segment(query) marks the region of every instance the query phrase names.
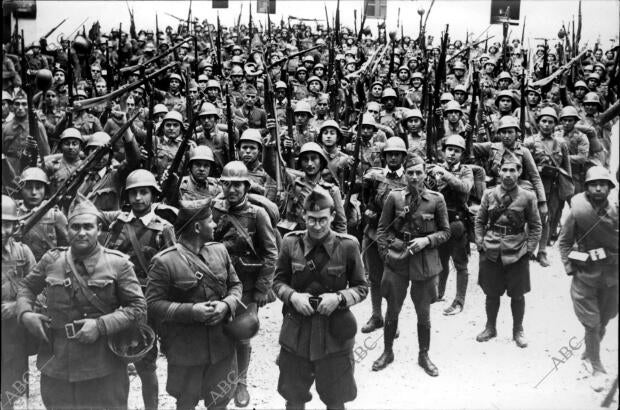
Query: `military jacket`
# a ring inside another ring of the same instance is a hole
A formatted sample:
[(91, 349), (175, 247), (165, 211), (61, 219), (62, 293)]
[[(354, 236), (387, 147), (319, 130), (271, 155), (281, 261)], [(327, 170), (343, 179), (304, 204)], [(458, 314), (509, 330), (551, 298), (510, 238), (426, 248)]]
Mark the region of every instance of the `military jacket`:
[[(51, 344), (41, 343), (37, 359), (37, 366), (44, 375), (71, 382), (75, 382), (99, 378), (124, 369), (126, 365), (108, 348), (107, 337), (130, 327), (137, 322), (146, 321), (146, 302), (131, 263), (125, 254), (98, 246), (90, 255), (78, 261), (69, 248), (56, 248), (48, 251), (21, 283), (18, 292), (18, 318), (24, 313), (32, 310), (36, 296), (46, 289), (47, 303), (47, 314), (51, 319)], [(85, 344), (73, 339), (67, 339), (64, 325), (83, 318), (101, 318), (105, 331), (94, 343)], [(83, 277), (91, 291), (95, 293), (111, 313), (104, 314), (89, 302), (70, 273), (69, 258), (74, 260), (78, 275)]]
[(191, 174), (190, 175), (183, 177), (179, 188), (179, 200), (196, 200), (209, 198), (213, 198), (221, 192), (221, 188), (217, 179), (215, 178), (208, 177), (205, 185), (203, 186), (196, 181)]
[(234, 353), (234, 341), (223, 332), (223, 322), (210, 326), (193, 321), (192, 307), (196, 303), (211, 301), (222, 301), (227, 304), (233, 318), (242, 295), (242, 285), (238, 278), (230, 257), (224, 245), (212, 241), (203, 245), (198, 255), (180, 243), (164, 250), (155, 256), (149, 269), (146, 293), (149, 316), (156, 324), (161, 340), (162, 351), (166, 354), (169, 364), (184, 366), (194, 366), (215, 363)]
[(50, 188), (51, 192), (56, 192), (73, 174), (81, 164), (82, 160), (78, 159), (72, 164), (67, 162), (62, 153), (49, 155), (44, 158), (44, 168), (50, 179)]
[[(30, 231), (23, 236), (22, 242), (28, 245), (35, 257), (35, 260), (39, 261), (47, 251), (58, 246), (66, 246), (69, 244), (68, 237), (68, 222), (66, 217), (56, 205), (46, 213), (36, 224)], [(25, 222), (35, 212), (37, 208), (29, 210), (23, 204), (18, 207), (18, 214)]]
[(103, 128), (98, 118), (91, 114), (86, 111), (81, 111), (81, 114), (76, 114), (73, 118), (73, 127), (79, 130), (82, 135), (90, 135), (96, 132), (103, 131)]

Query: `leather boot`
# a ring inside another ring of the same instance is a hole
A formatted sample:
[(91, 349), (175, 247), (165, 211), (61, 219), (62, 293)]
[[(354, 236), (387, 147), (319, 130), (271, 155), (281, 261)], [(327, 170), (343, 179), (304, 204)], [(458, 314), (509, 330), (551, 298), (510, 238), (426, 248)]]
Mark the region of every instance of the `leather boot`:
[(385, 322), (384, 337), (384, 351), (378, 359), (373, 363), (372, 370), (377, 371), (382, 370), (394, 361), (393, 346), (393, 342), (395, 337), (398, 321), (396, 320), (388, 320)]
[(144, 406), (145, 410), (158, 410), (158, 393), (159, 393), (157, 376), (155, 370), (151, 371), (138, 371), (142, 386), (142, 394)]
[(326, 409), (329, 410), (344, 410), (345, 408), (345, 407), (344, 403), (329, 403), (326, 405)]
[(285, 408), (287, 410), (304, 410), (305, 408), (305, 403), (299, 403), (288, 401), (286, 401)]
[(537, 260), (542, 267), (546, 267), (550, 266), (550, 264), (547, 258), (546, 252), (539, 252), (537, 256)]
[(370, 292), (372, 308), (372, 315), (366, 324), (361, 330), (362, 333), (369, 333), (375, 330), (383, 327), (384, 323), (382, 316), (381, 309), (381, 303), (382, 299), (380, 291), (380, 286), (371, 283)]
[(524, 337), (522, 324), (524, 315), (525, 306), (525, 302), (524, 298), (511, 298), (511, 307), (513, 318), (513, 338), (519, 348), (524, 348), (528, 346), (527, 339)]
[(487, 322), (485, 328), (481, 333), (477, 335), (476, 340), (479, 342), (486, 342), (493, 338), (497, 336), (496, 326), (496, 322), (497, 316), (499, 309), (500, 301), (499, 297), (492, 297), (486, 296), (485, 307), (487, 318)]
[(430, 344), (430, 327), (418, 324), (417, 327), (418, 332), (419, 352), (418, 363), (425, 371), (429, 375), (433, 377), (438, 377), (438, 371), (437, 367), (433, 364), (428, 355)]
[(241, 343), (236, 345), (238, 368), (238, 381), (234, 396), (235, 407), (247, 407), (250, 401), (250, 396), (247, 387), (247, 373), (249, 365), (251, 353), (251, 345), (248, 343)]
[(371, 317), (366, 324), (362, 327), (361, 332), (364, 333), (369, 333), (384, 326), (384, 322), (382, 318), (381, 317), (371, 316)]

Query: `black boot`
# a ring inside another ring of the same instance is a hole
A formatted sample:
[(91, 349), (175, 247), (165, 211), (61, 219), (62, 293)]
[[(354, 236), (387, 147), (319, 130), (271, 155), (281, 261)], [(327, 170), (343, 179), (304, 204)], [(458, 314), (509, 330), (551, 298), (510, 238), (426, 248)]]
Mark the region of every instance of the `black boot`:
[(418, 324), (417, 327), (418, 334), (419, 352), (418, 363), (425, 371), (429, 375), (433, 377), (438, 377), (438, 371), (437, 367), (433, 364), (428, 355), (430, 344), (430, 327)]
[(542, 267), (546, 267), (550, 266), (550, 264), (547, 258), (546, 252), (539, 252), (537, 256), (537, 260)]
[(344, 403), (329, 403), (326, 405), (326, 409), (329, 410), (344, 410), (345, 408), (345, 407)]
[(250, 401), (250, 396), (247, 387), (247, 373), (249, 365), (251, 353), (251, 345), (248, 343), (241, 343), (236, 345), (238, 369), (238, 381), (234, 396), (235, 407), (247, 407)]
[(286, 401), (285, 408), (287, 410), (304, 410), (305, 408), (305, 403), (299, 403), (288, 401)]
[(377, 371), (382, 370), (394, 361), (393, 347), (393, 343), (395, 336), (398, 324), (398, 320), (388, 320), (385, 322), (384, 335), (384, 351), (378, 359), (373, 363), (372, 370)]
[(383, 327), (384, 323), (382, 316), (381, 309), (381, 305), (382, 299), (380, 291), (380, 286), (371, 283), (370, 292), (371, 296), (372, 312), (372, 316), (361, 330), (362, 333), (369, 333), (375, 330)]
[(485, 342), (497, 336), (496, 325), (496, 321), (499, 309), (500, 303), (500, 297), (492, 297), (486, 296), (485, 307), (487, 318), (487, 322), (485, 328), (481, 333), (477, 335), (476, 340), (479, 342)]
[(524, 315), (525, 303), (524, 298), (511, 298), (511, 307), (513, 318), (513, 338), (519, 348), (524, 348), (528, 346), (527, 339), (524, 337), (522, 324)]
[(150, 371), (138, 371), (142, 386), (142, 394), (145, 410), (156, 410), (158, 407), (158, 393), (159, 393), (157, 376), (155, 370)]

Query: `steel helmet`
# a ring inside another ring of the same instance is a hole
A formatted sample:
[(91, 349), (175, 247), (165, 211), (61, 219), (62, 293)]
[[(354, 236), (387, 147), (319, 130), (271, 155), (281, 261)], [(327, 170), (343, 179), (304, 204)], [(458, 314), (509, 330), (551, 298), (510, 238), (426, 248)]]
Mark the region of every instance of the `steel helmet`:
[(381, 99), (383, 100), (389, 98), (398, 98), (398, 97), (395, 90), (392, 88), (385, 88), (382, 93), (382, 95)]
[[(610, 188), (615, 187), (615, 183), (611, 177), (610, 173), (605, 167), (601, 166), (593, 166), (588, 169), (586, 173), (585, 182), (586, 184), (593, 181), (601, 180), (605, 180), (610, 184)], [(4, 213), (4, 205), (3, 207), (3, 215)], [(4, 195), (3, 198), (4, 200)]]
[(154, 331), (148, 325), (138, 322), (137, 326), (129, 328), (108, 337), (108, 346), (112, 352), (124, 362), (129, 363), (136, 362), (140, 360), (151, 350), (156, 338)]
[(306, 70), (305, 66), (300, 66), (296, 69), (296, 73), (298, 73), (302, 71), (307, 73), (307, 68)]
[(462, 109), (460, 105), (457, 101), (453, 100), (446, 102), (446, 107), (444, 108), (444, 112), (448, 112), (455, 111), (461, 113), (462, 113)]
[(578, 120), (581, 119), (577, 110), (574, 106), (565, 106), (561, 111), (559, 119), (574, 117)]
[(44, 183), (45, 185), (49, 185), (50, 183), (49, 179), (46, 173), (41, 169), (37, 167), (31, 167), (25, 169), (22, 173), (20, 178), (24, 183), (28, 181), (36, 181)]
[(594, 92), (590, 92), (585, 95), (583, 102), (583, 104), (593, 103), (598, 105), (600, 110), (602, 105), (600, 101), (600, 98), (598, 94)]
[(447, 93), (442, 93), (440, 97), (440, 102), (442, 102), (453, 101), (454, 99), (453, 95), (451, 93), (445, 92)]
[(499, 123), (497, 129), (498, 131), (502, 129), (511, 128), (515, 128), (519, 131), (521, 130), (520, 128), (519, 121), (516, 117), (512, 116), (505, 116), (501, 118), (500, 117)]
[(154, 106), (153, 113), (155, 115), (163, 113), (168, 113), (168, 108), (163, 104), (157, 104)]
[(443, 143), (443, 147), (444, 149), (448, 146), (455, 146), (460, 148), (464, 151), (466, 147), (466, 143), (464, 139), (464, 138), (459, 135), (454, 134), (447, 137), (445, 139)]
[(406, 72), (410, 73), (410, 68), (408, 66), (404, 65), (398, 68), (398, 72), (402, 71), (406, 71)]
[(255, 302), (248, 304), (247, 309), (235, 317), (235, 319), (224, 324), (223, 329), (226, 335), (237, 341), (247, 340), (255, 336), (258, 332), (260, 324), (257, 314), (257, 306)]
[(82, 135), (81, 135), (80, 131), (75, 128), (66, 128), (62, 133), (60, 137), (60, 141), (62, 141), (68, 139), (76, 139), (80, 141), (81, 144), (83, 141)]
[(150, 187), (154, 189), (158, 192), (162, 192), (158, 185), (155, 176), (149, 171), (145, 169), (137, 169), (132, 172), (127, 176), (126, 181), (125, 191), (129, 191), (130, 189), (142, 187)]
[(43, 91), (48, 90), (51, 86), (53, 81), (53, 77), (52, 72), (48, 69), (41, 69), (36, 72), (35, 82), (38, 89)]
[(103, 146), (109, 144), (111, 141), (111, 137), (106, 132), (100, 131), (102, 132), (95, 132), (94, 134), (90, 135), (87, 142), (86, 147), (93, 147), (91, 146), (98, 147)]
[(496, 63), (494, 59), (489, 58), (484, 64), (485, 65), (490, 65), (488, 64), (495, 66), (496, 66)]
[(184, 83), (182, 78), (179, 74), (173, 73), (171, 75), (170, 73), (168, 80), (170, 81), (174, 79), (178, 80), (182, 85)]
[(462, 93), (468, 94), (467, 86), (459, 84), (455, 86), (453, 91), (454, 93), (459, 92), (464, 92)]
[(313, 56), (311, 55), (307, 55), (301, 60), (305, 63), (306, 62), (310, 62), (314, 64), (315, 61)]
[(301, 169), (301, 159), (304, 154), (312, 152), (317, 153), (321, 159), (321, 165), (323, 169), (328, 165), (328, 160), (325, 152), (320, 145), (315, 142), (307, 142), (302, 145), (299, 154), (297, 161), (297, 167)]
[(509, 97), (511, 100), (513, 104), (513, 108), (519, 105), (519, 103), (516, 99), (514, 93), (510, 90), (501, 90), (497, 95), (495, 99), (495, 105), (498, 106), (499, 104), (499, 100), (504, 97)]
[[(232, 55), (231, 61), (230, 59), (231, 64), (236, 64), (243, 65), (244, 62), (243, 61), (242, 57), (238, 55), (234, 55), (233, 57)], [(235, 67), (237, 66), (233, 66), (233, 68)], [(241, 68), (240, 66), (239, 68)]]
[(14, 200), (10, 197), (6, 195), (2, 195), (2, 200), (1, 198), (2, 206), (2, 221), (19, 221), (17, 209), (17, 205)]
[(421, 120), (424, 124), (424, 118), (420, 110), (418, 109), (408, 109), (410, 110), (406, 110), (404, 115), (403, 116), (403, 122), (405, 123), (411, 118), (417, 118)]
[(208, 146), (204, 145), (199, 145), (191, 148), (189, 154), (189, 162), (196, 160), (202, 160), (206, 161), (215, 162), (213, 151)]
[(308, 85), (309, 85), (313, 82), (318, 82), (320, 86), (321, 92), (324, 88), (323, 83), (319, 77), (315, 76), (311, 76), (307, 81)]
[(554, 118), (554, 119), (557, 124), (558, 119), (557, 112), (551, 107), (545, 107), (540, 110), (540, 111), (537, 116), (537, 121), (541, 121), (539, 120), (544, 116), (548, 116)]
[(232, 67), (230, 76), (243, 76), (244, 74), (243, 68), (237, 65), (236, 65)]
[(401, 152), (405, 154), (407, 154), (407, 150), (405, 142), (402, 138), (398, 137), (391, 137), (389, 138), (388, 138), (385, 145), (383, 149), (383, 153), (390, 152)]
[(275, 90), (282, 89), (286, 89), (288, 88), (286, 83), (283, 81), (277, 81), (274, 88)]
[[(198, 69), (201, 73), (207, 67), (213, 67), (212, 63), (205, 59), (202, 59), (198, 65)], [(161, 47), (161, 44), (160, 45)]]
[(496, 80), (498, 82), (501, 80), (509, 80), (512, 84), (513, 80), (513, 79), (511, 75), (507, 72), (503, 71), (498, 76)]
[(417, 79), (424, 80), (424, 74), (420, 72), (414, 72), (411, 78), (414, 79), (419, 78)]
[(203, 74), (200, 74), (198, 77), (198, 82), (208, 82), (209, 79), (207, 75)]
[(533, 86), (528, 86), (528, 88), (526, 90), (526, 95), (531, 92), (536, 94), (540, 97), (541, 96), (541, 92), (539, 88), (531, 87)]
[(219, 110), (213, 104), (209, 103), (204, 103), (201, 108), (199, 113), (198, 116), (201, 117), (212, 115), (216, 116), (220, 118)]
[(211, 79), (211, 80), (208, 81), (206, 86), (207, 90), (209, 88), (216, 88), (219, 90), (221, 90), (221, 87), (219, 81)]
[(249, 176), (249, 172), (245, 164), (241, 161), (231, 161), (226, 164), (223, 169), (221, 174), (220, 181), (239, 182), (244, 182), (250, 184), (251, 181)]
[(377, 80), (372, 83), (370, 88), (375, 87), (373, 86), (378, 85), (382, 87), (383, 88), (384, 88), (384, 84), (381, 81)]
[(574, 89), (581, 88), (583, 88), (587, 90), (589, 89), (584, 81), (580, 80), (574, 84)]
[(319, 140), (322, 142), (321, 136), (324, 129), (331, 127), (332, 128), (336, 129), (338, 135), (337, 139), (339, 142), (342, 136), (342, 131), (337, 121), (331, 119), (329, 120), (324, 121), (319, 130)]
[(377, 124), (375, 120), (373, 115), (369, 113), (364, 113), (362, 118), (362, 122), (361, 125), (364, 126), (372, 126), (375, 130), (376, 132), (377, 128)]
[(456, 61), (453, 66), (453, 70), (466, 70), (466, 67), (464, 63), (460, 61)]
[(4, 90), (2, 92), (2, 101), (8, 100), (9, 101), (13, 101), (13, 99), (12, 95), (8, 92)]
[(595, 81), (600, 82), (600, 76), (596, 73), (591, 73), (585, 78), (588, 80), (597, 80)]
[(295, 114), (304, 112), (310, 114), (308, 115), (313, 116), (311, 107), (309, 103), (305, 101), (298, 101), (295, 107), (294, 112)]
[(252, 142), (258, 145), (261, 150), (263, 146), (263, 142), (261, 134), (258, 129), (248, 128), (242, 134), (236, 146), (239, 147), (243, 141)]
[(170, 121), (176, 121), (183, 125), (183, 119), (182, 114), (177, 111), (173, 110), (166, 114), (163, 120), (163, 122)]
[(319, 68), (325, 70), (325, 65), (321, 63), (316, 64), (313, 68), (313, 72), (317, 69)]

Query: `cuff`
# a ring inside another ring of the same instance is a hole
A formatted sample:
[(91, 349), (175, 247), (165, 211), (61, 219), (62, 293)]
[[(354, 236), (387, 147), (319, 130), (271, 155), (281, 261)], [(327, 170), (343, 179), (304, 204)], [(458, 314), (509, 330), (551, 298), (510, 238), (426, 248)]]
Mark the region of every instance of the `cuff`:
[(235, 317), (236, 309), (240, 301), (237, 297), (233, 296), (227, 296), (221, 301), (227, 304), (229, 309), (230, 317), (233, 318)]
[(96, 321), (97, 327), (100, 334), (101, 335), (105, 335), (107, 334), (107, 330), (104, 322), (103, 319), (99, 318), (97, 318)]
[(295, 290), (291, 289), (288, 289), (284, 291), (281, 296), (281, 300), (286, 304), (290, 304), (290, 299), (293, 293), (295, 293)]

